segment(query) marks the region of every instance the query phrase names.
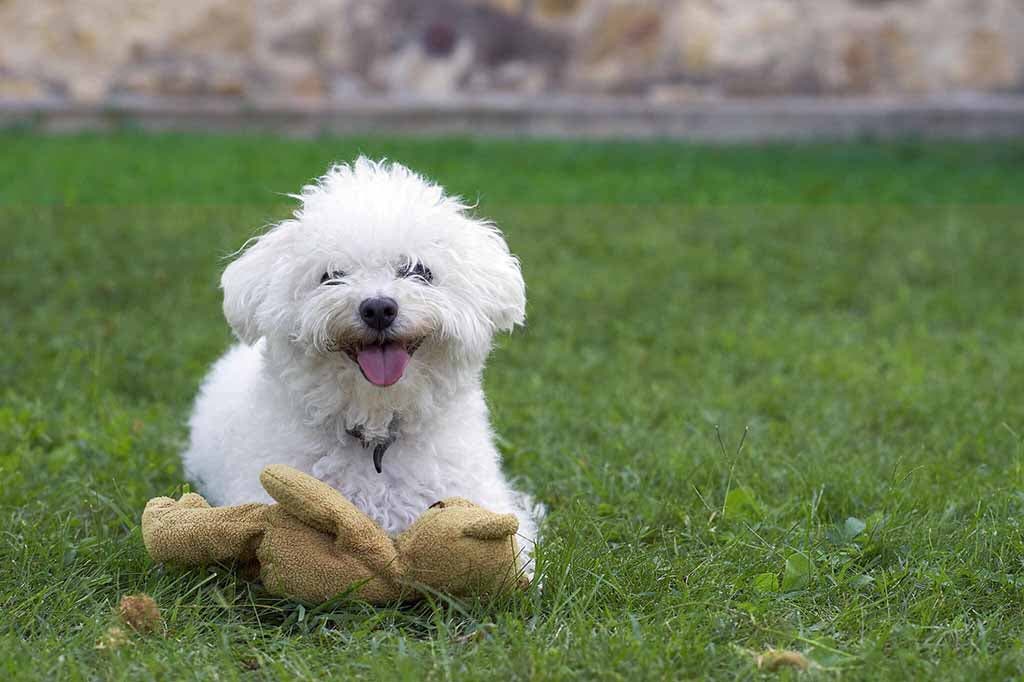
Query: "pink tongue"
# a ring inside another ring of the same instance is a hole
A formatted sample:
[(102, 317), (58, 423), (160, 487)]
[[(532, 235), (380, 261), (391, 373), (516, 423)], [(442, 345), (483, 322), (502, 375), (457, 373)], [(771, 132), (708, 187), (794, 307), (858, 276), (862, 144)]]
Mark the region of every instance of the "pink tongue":
[(388, 343), (381, 345), (369, 345), (363, 348), (357, 355), (357, 361), (366, 379), (376, 386), (389, 386), (395, 383), (401, 378), (410, 359), (410, 354), (398, 343)]

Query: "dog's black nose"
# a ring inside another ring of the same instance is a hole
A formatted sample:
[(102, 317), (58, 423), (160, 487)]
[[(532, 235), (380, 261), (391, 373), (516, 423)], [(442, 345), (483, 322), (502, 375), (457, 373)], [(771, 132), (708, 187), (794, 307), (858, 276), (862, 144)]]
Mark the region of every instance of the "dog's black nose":
[(366, 325), (377, 330), (387, 329), (394, 321), (398, 312), (398, 304), (394, 299), (387, 297), (378, 297), (363, 300), (359, 307), (359, 314)]

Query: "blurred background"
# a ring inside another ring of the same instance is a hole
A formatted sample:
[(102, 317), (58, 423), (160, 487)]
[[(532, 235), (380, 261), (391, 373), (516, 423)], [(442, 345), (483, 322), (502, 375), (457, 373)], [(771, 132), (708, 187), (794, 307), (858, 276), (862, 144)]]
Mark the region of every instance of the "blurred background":
[[(480, 105), (479, 120), (458, 120), (456, 126), (498, 126), (501, 111), (604, 111), (643, 111), (667, 114), (695, 107), (703, 111), (741, 100), (754, 113), (776, 98), (796, 98), (805, 109), (817, 101), (871, 101), (872, 110), (926, 106), (966, 111), (986, 110), (1004, 122), (994, 132), (1021, 132), (1017, 94), (1024, 92), (1024, 3), (1019, 0), (587, 0), (248, 0), (180, 0), (172, 3), (147, 0), (0, 0), (0, 100), (7, 112), (109, 111), (119, 108), (137, 113), (167, 108), (181, 116), (205, 112), (303, 112), (328, 116), (363, 106), (375, 110), (361, 125), (379, 124), (378, 114), (399, 111), (465, 110)], [(574, 132), (571, 115), (557, 124), (543, 125), (541, 132)], [(700, 130), (700, 121), (688, 125), (661, 127), (661, 132)], [(524, 123), (505, 120), (506, 127), (528, 129)], [(642, 120), (624, 132), (643, 132)], [(401, 124), (415, 130), (417, 119)]]

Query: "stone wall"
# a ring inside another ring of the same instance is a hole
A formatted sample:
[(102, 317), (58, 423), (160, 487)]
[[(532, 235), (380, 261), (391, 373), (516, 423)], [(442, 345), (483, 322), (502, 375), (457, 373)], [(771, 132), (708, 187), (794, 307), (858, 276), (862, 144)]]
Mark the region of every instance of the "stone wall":
[(629, 95), (664, 102), (786, 94), (919, 94), (1024, 91), (1024, 0), (657, 0), (630, 2), (607, 0), (205, 0), (0, 0), (0, 100), (92, 103), (158, 96), (212, 96), (242, 101), (327, 103), (382, 95), (426, 99), (501, 93), (529, 97), (564, 94)]

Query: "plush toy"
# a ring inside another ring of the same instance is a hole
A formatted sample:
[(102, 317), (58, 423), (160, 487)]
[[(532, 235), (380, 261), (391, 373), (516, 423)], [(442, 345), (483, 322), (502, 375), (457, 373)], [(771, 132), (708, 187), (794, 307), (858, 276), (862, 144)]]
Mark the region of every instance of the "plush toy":
[(278, 504), (252, 504), (230, 507), (212, 507), (200, 496), (190, 492), (176, 501), (163, 496), (149, 501), (142, 516), (142, 533), (146, 548), (153, 560), (188, 565), (235, 560), (257, 564), (261, 581), (270, 593), (318, 603), (351, 589), (355, 596), (376, 604), (414, 599), (431, 590), (453, 596), (488, 595), (527, 584), (519, 569), (519, 553), (515, 537), (519, 523), (514, 515), (492, 513), (462, 498), (448, 498), (433, 505), (403, 533), (393, 539), (338, 492), (317, 479), (284, 465), (271, 465), (261, 472), (260, 482)]

